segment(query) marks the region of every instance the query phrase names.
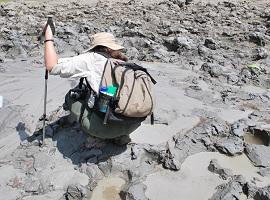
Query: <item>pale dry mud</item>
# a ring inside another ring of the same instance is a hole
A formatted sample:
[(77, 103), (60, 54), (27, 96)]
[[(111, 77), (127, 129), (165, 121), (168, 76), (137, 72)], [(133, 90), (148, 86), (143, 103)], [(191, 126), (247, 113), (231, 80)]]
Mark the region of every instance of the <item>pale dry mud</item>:
[[(14, 141), (22, 144), (12, 154), (3, 156), (0, 167), (2, 183), (1, 190), (6, 199), (13, 199), (23, 197), (23, 199), (31, 199), (33, 194), (39, 194), (34, 199), (44, 199), (51, 195), (53, 200), (67, 195), (71, 186), (82, 187), (89, 192), (78, 190), (84, 198), (95, 199), (95, 197), (107, 199), (107, 194), (116, 195), (116, 198), (130, 198), (129, 196), (139, 195), (152, 199), (163, 199), (170, 194), (172, 199), (177, 197), (195, 199), (200, 195), (204, 199), (210, 198), (216, 190), (216, 186), (227, 182), (206, 169), (211, 159), (217, 159), (221, 166), (232, 170), (234, 175), (243, 175), (249, 183), (254, 176), (256, 187), (262, 187), (267, 179), (255, 174), (260, 169), (255, 167), (243, 155), (232, 158), (216, 153), (209, 153), (195, 154), (206, 150), (227, 152), (226, 148), (233, 154), (241, 154), (244, 147), (239, 145), (240, 149), (229, 143), (232, 147), (224, 147), (216, 142), (215, 135), (230, 135), (238, 140), (228, 129), (230, 121), (247, 120), (250, 110), (244, 111), (236, 106), (232, 106), (231, 110), (239, 115), (226, 117), (227, 108), (231, 105), (223, 105), (221, 109), (216, 104), (186, 96), (182, 90), (189, 84), (184, 80), (191, 75), (198, 76), (195, 72), (183, 69), (177, 65), (157, 63), (153, 64), (141, 63), (149, 68), (158, 81), (157, 90), (157, 97), (158, 101), (156, 107), (156, 125), (151, 126), (147, 119), (142, 126), (131, 135), (132, 143), (125, 148), (120, 148), (109, 142), (89, 138), (76, 126), (64, 126), (52, 122), (62, 116), (61, 112), (51, 113), (52, 124), (48, 130), (51, 138), (46, 139), (47, 147), (44, 149), (37, 146), (38, 136), (33, 137), (33, 141), (27, 141), (27, 137), (20, 139), (19, 134), (24, 131), (28, 135), (32, 134), (23, 128), (25, 126), (15, 128), (9, 127), (14, 133)], [(49, 91), (49, 110), (61, 104), (64, 99), (59, 99), (59, 92), (67, 91), (73, 81), (61, 80), (50, 76)], [(23, 101), (12, 101), (12, 95), (6, 95), (6, 106), (11, 102), (18, 106), (27, 104)], [(31, 120), (38, 118), (37, 110), (30, 106), (26, 107), (26, 113), (33, 113)], [(43, 92), (40, 88), (31, 87), (31, 95), (42, 96)], [(26, 85), (30, 83), (34, 84), (35, 79), (26, 76), (20, 86)], [(212, 119), (219, 118), (220, 122), (215, 122), (207, 128), (209, 122), (204, 122), (207, 118)], [(29, 123), (29, 115), (19, 121), (27, 126), (35, 122)], [(201, 80), (199, 85), (204, 85), (201, 91), (210, 91), (205, 81)], [(208, 186), (199, 188), (197, 193), (193, 192), (194, 184)], [(33, 104), (40, 105), (41, 97), (30, 100)], [(31, 73), (43, 73), (43, 68), (35, 68)], [(135, 152), (137, 159), (132, 160), (131, 151)], [(158, 188), (162, 195), (156, 197), (155, 192)], [(42, 84), (42, 75), (36, 84)], [(168, 76), (178, 81), (172, 83)], [(140, 189), (131, 189), (138, 184)], [(57, 84), (57, 92), (52, 92), (56, 89), (53, 84)], [(179, 172), (170, 172), (168, 169), (176, 170)], [(116, 180), (107, 178), (113, 175)], [(122, 196), (116, 193), (122, 190)], [(163, 76), (159, 75), (162, 69)], [(76, 199), (81, 199), (79, 194)], [(205, 134), (203, 130), (206, 124)], [(207, 136), (211, 141), (207, 142)], [(186, 188), (182, 191), (178, 188)], [(118, 186), (124, 184), (123, 188)]]
[(216, 153), (207, 152), (203, 152), (191, 156), (186, 159), (182, 165), (180, 171), (176, 172), (165, 171), (165, 170), (149, 175), (144, 183), (147, 185), (146, 196), (150, 199), (160, 200), (167, 199), (175, 200), (180, 199), (186, 199), (195, 200), (199, 199), (204, 200), (210, 199), (215, 191), (217, 186), (228, 181), (222, 179), (216, 174), (211, 173), (208, 169), (208, 165), (212, 159), (216, 159), (221, 166), (228, 169), (232, 170), (232, 175), (243, 175), (249, 183), (254, 184), (255, 182), (257, 186), (262, 187), (268, 186), (270, 183), (270, 177), (263, 177), (258, 174), (258, 169), (252, 165), (248, 158), (244, 155), (233, 157), (229, 157)]
[[(269, 137), (270, 111), (270, 85), (269, 32), (270, 22), (269, 1), (201, 1), (169, 0), (147, 1), (59, 1), (55, 2), (39, 1), (19, 1), (1, 4), (0, 9), (0, 95), (4, 97), (4, 106), (0, 110), (0, 194), (3, 199), (37, 200), (54, 199), (125, 199), (129, 200), (160, 199), (256, 199), (270, 199), (269, 189), (270, 159)], [(69, 114), (61, 109), (66, 91), (77, 84), (77, 80), (61, 79), (49, 76), (48, 107), (49, 119), (46, 130), (46, 148), (39, 147), (40, 135), (38, 119), (43, 113), (44, 74), (42, 48), (38, 39), (41, 28), (48, 14), (53, 14), (57, 25), (56, 45), (61, 57), (79, 54), (89, 47), (89, 35), (99, 31), (109, 31), (114, 33), (127, 49), (125, 53), (133, 60), (148, 68), (157, 81), (156, 89), (157, 103), (155, 111), (155, 125), (151, 126), (148, 119), (131, 135), (132, 142), (125, 146), (117, 146), (112, 142), (90, 137), (81, 131), (79, 125), (66, 123), (65, 116)]]
[[(247, 118), (252, 111), (248, 109), (244, 111), (233, 107), (234, 106), (225, 106), (219, 107), (214, 104), (203, 103), (204, 97), (200, 96), (198, 100), (187, 96), (184, 90), (188, 85), (186, 82), (186, 78), (191, 77), (200, 79), (196, 71), (191, 71), (183, 69), (179, 69), (178, 65), (165, 64), (167, 69), (164, 69), (164, 64), (154, 63), (156, 64), (148, 63), (141, 63), (149, 69), (152, 70), (156, 77), (163, 76), (156, 85), (157, 103), (156, 108), (157, 120), (157, 124), (153, 126), (147, 124), (142, 126), (130, 135), (134, 142), (139, 143), (157, 144), (165, 142), (178, 132), (185, 132), (193, 127), (200, 122), (199, 116), (193, 115), (194, 109), (199, 109), (211, 112), (216, 113), (216, 116), (231, 123), (243, 118)], [(197, 87), (201, 87), (203, 92), (210, 93), (209, 96), (213, 95), (211, 101), (221, 101), (220, 95), (216, 95), (216, 93), (207, 87), (207, 82), (200, 80)], [(164, 78), (167, 76), (161, 73), (169, 74), (170, 79)], [(267, 90), (261, 88), (262, 92), (266, 92)], [(142, 138), (141, 133), (145, 133)]]
[[(8, 69), (5, 73), (1, 73), (0, 92), (4, 100), (4, 105), (1, 111), (0, 121), (1, 142), (0, 140), (1, 153), (0, 158), (10, 153), (24, 140), (35, 131), (37, 121), (43, 115), (44, 89), (44, 79), (42, 79), (43, 73), (45, 76), (45, 71), (40, 65), (29, 62), (24, 62), (22, 63), (5, 63), (5, 65)], [(48, 112), (55, 110), (57, 105), (61, 106), (63, 103), (65, 93), (70, 87), (70, 82), (64, 79), (61, 79), (57, 77), (50, 77), (48, 88), (49, 86), (48, 93), (47, 106)]]

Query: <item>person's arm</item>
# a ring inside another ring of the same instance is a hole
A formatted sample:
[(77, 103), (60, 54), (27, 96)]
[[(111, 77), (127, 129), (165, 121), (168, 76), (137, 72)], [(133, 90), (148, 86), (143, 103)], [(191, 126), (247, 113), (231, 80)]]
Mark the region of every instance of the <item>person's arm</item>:
[[(53, 68), (58, 62), (58, 56), (55, 49), (54, 45), (54, 41), (46, 41), (44, 45), (44, 52), (45, 66), (48, 71), (51, 71)], [(50, 26), (48, 26), (45, 32), (45, 41), (48, 40), (53, 40), (53, 35)]]

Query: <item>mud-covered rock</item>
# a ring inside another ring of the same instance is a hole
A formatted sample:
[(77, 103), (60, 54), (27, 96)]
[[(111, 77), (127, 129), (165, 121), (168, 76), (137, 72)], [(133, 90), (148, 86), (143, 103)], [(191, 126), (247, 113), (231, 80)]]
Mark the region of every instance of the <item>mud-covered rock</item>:
[(243, 153), (244, 151), (244, 143), (243, 139), (237, 137), (233, 137), (231, 136), (227, 138), (219, 138), (214, 142), (214, 146), (221, 152), (232, 156), (234, 155), (238, 155)]
[(208, 48), (214, 50), (218, 49), (217, 48), (217, 45), (215, 41), (213, 40), (215, 39), (210, 38), (206, 38), (208, 39), (205, 39), (204, 45)]
[(214, 160), (211, 160), (209, 166), (208, 165), (208, 170), (214, 173), (219, 174), (219, 175), (221, 178), (226, 180), (229, 177), (233, 175), (231, 170), (230, 169), (222, 168), (223, 167), (219, 165), (217, 160), (216, 159), (212, 159)]
[(255, 193), (253, 198), (255, 199), (253, 200), (263, 200), (261, 199), (269, 200), (270, 198), (270, 194), (269, 190), (270, 192), (270, 187), (265, 187), (267, 188), (263, 188), (257, 189), (259, 190)]
[(268, 51), (264, 48), (256, 48), (253, 52), (253, 59), (255, 60), (266, 59), (268, 56)]
[(270, 167), (266, 167), (268, 168), (263, 168), (258, 171), (258, 175), (259, 173), (260, 175), (266, 177), (264, 176), (269, 177), (270, 177)]
[(244, 120), (240, 120), (232, 124), (231, 129), (232, 133), (237, 136), (240, 137), (244, 136), (245, 133), (247, 128), (249, 127), (246, 125), (246, 121)]
[(139, 50), (134, 47), (131, 47), (127, 50), (126, 55), (127, 57), (132, 60), (138, 59), (138, 58), (140, 54)]
[(193, 132), (193, 130), (189, 132), (188, 131), (187, 135), (184, 135), (180, 133), (173, 137), (173, 141), (169, 142), (169, 145), (171, 152), (175, 157), (178, 161), (178, 162), (182, 164), (187, 157), (203, 151), (206, 151), (207, 149), (202, 140), (203, 136)]
[(219, 77), (222, 73), (222, 67), (217, 64), (209, 63), (205, 63), (201, 66), (201, 70), (209, 73), (211, 77)]
[(204, 134), (210, 136), (226, 137), (230, 135), (230, 133), (231, 129), (229, 124), (225, 121), (217, 117), (210, 117), (209, 119), (203, 120), (203, 123), (199, 124), (200, 125), (196, 127), (191, 131), (194, 133), (198, 135), (199, 134)]
[(164, 46), (166, 46), (169, 51), (175, 51), (175, 53), (178, 49), (179, 48), (178, 45), (177, 39), (174, 37), (167, 37), (169, 38), (165, 38), (164, 41)]
[(203, 57), (205, 58), (213, 54), (212, 53), (210, 50), (211, 49), (209, 49), (203, 45), (199, 45), (198, 48), (198, 54)]
[(254, 43), (256, 43), (256, 44), (261, 46), (265, 46), (265, 42), (264, 35), (262, 33), (258, 32), (253, 32), (249, 33), (249, 40)]
[(249, 198), (253, 198), (255, 200), (269, 200), (270, 198), (270, 186), (267, 186), (262, 188), (258, 188), (254, 186), (252, 186), (248, 184), (247, 187), (248, 191), (246, 192), (248, 192), (248, 196)]
[(260, 167), (270, 167), (270, 148), (266, 146), (262, 145), (248, 144), (247, 146), (246, 144), (245, 152), (248, 157), (252, 162), (255, 166)]
[(227, 82), (230, 84), (237, 84), (239, 81), (239, 75), (234, 73), (231, 73), (227, 75)]
[(245, 181), (243, 177), (241, 176), (234, 176), (232, 180), (231, 180), (227, 183), (221, 185), (217, 187), (217, 191), (216, 192), (210, 199), (211, 200), (222, 200), (241, 199), (241, 197), (244, 193), (245, 196), (244, 189), (245, 191)]
[(68, 200), (83, 200), (86, 195), (87, 195), (87, 191), (86, 188), (83, 187), (79, 185), (69, 185), (67, 188), (66, 193), (64, 195), (65, 199)]
[(166, 169), (176, 170), (174, 171), (180, 170), (180, 163), (170, 151), (170, 150), (168, 147), (164, 153), (163, 151), (163, 155), (162, 153), (160, 161), (161, 162), (163, 163), (163, 167)]
[(191, 50), (196, 48), (196, 45), (195, 45), (193, 40), (187, 37), (185, 37), (181, 36), (183, 37), (178, 37), (177, 36), (176, 41), (178, 45), (178, 53), (182, 53), (180, 52)]
[(270, 117), (270, 111), (264, 110), (260, 111), (255, 111), (251, 113), (248, 117), (251, 119), (258, 121), (260, 121), (267, 122), (267, 121)]
[(98, 166), (92, 163), (93, 164), (85, 164), (81, 166), (80, 171), (85, 174), (89, 177), (89, 182), (88, 186), (91, 191), (97, 186), (98, 181), (102, 179), (104, 176), (103, 172), (100, 170)]
[(146, 200), (150, 199), (145, 196), (146, 186), (141, 183), (138, 181), (133, 181), (135, 182), (131, 182), (125, 191), (122, 191), (120, 195), (121, 195), (122, 199), (129, 200)]
[(181, 166), (179, 161), (176, 157), (171, 151), (171, 150), (167, 143), (166, 148), (165, 146), (155, 147), (145, 147), (145, 150), (149, 153), (153, 155), (156, 159), (157, 162), (162, 164), (163, 167), (167, 169), (174, 170), (176, 171), (180, 169), (180, 165)]

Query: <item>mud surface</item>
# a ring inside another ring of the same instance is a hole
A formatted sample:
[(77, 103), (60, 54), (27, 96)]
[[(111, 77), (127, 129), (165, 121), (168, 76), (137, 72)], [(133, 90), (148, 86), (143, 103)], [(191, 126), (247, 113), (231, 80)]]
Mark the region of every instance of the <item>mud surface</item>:
[[(0, 96), (4, 97), (3, 106), (0, 110), (0, 195), (6, 200), (18, 199), (22, 200), (65, 199), (71, 200), (88, 199), (124, 199), (131, 200), (162, 199), (225, 199), (270, 199), (269, 189), (270, 181), (270, 149), (269, 145), (270, 119), (270, 2), (260, 0), (252, 1), (172, 0), (144, 1), (52, 1), (24, 1), (0, 2)], [(77, 80), (66, 80), (55, 77), (49, 77), (48, 106), (49, 117), (46, 130), (46, 147), (39, 147), (42, 125), (38, 120), (43, 111), (43, 47), (39, 35), (48, 14), (53, 15), (56, 23), (55, 45), (61, 57), (77, 55), (86, 50), (90, 44), (90, 34), (102, 31), (112, 32), (126, 48), (125, 52), (130, 59), (146, 66), (158, 82), (156, 87), (157, 99), (157, 107), (155, 111), (155, 125), (151, 126), (148, 118), (131, 136), (132, 142), (121, 147), (110, 140), (102, 140), (89, 136), (82, 132), (79, 125), (67, 122), (68, 114), (61, 107), (66, 92), (77, 83)]]

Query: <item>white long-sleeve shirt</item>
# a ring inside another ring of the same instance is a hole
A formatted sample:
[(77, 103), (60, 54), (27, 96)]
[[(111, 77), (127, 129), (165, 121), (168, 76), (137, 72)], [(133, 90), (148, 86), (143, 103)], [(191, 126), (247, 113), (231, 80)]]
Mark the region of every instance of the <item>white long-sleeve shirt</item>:
[(93, 90), (94, 90), (98, 93), (99, 88), (104, 67), (106, 63), (107, 59), (103, 56), (97, 53), (89, 52), (77, 56), (65, 58), (62, 58), (58, 59), (58, 64), (55, 65), (51, 71), (50, 74), (55, 75), (60, 75), (60, 77), (67, 78), (71, 77), (72, 78), (76, 78), (87, 77), (87, 79), (89, 83)]

